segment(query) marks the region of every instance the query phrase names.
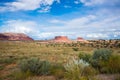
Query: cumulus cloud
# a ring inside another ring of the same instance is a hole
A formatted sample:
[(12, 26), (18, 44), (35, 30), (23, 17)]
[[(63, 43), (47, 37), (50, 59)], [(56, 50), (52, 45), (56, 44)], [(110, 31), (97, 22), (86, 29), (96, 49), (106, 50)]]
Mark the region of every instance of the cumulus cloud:
[[(63, 35), (67, 36), (73, 39), (74, 39), (79, 36), (88, 39), (108, 39), (112, 37), (115, 38), (120, 38), (120, 16), (107, 16), (101, 19), (100, 16), (94, 15), (88, 15), (83, 17), (79, 17), (69, 20), (61, 20), (57, 19), (49, 20), (46, 22), (45, 23), (47, 24), (38, 23), (34, 21), (18, 20), (10, 20), (5, 22), (0, 28), (0, 32), (12, 32), (23, 33), (28, 34), (36, 39), (47, 39), (55, 37), (53, 36)], [(50, 24), (52, 25), (47, 25)]]
[(82, 27), (87, 24), (93, 20), (97, 19), (96, 18), (96, 16), (92, 15), (87, 15), (89, 16), (79, 17), (81, 18), (76, 18), (66, 22), (67, 27), (68, 26), (77, 27)]
[(66, 22), (61, 20), (55, 19), (53, 19), (48, 21), (51, 23), (54, 24), (65, 24)]
[(118, 0), (110, 0), (112, 1), (108, 0), (79, 0), (77, 2), (79, 1), (79, 3), (82, 3), (86, 6), (91, 6), (98, 5), (102, 5), (115, 6), (116, 4), (120, 4), (120, 1)]
[(0, 32), (8, 32), (19, 33), (23, 33), (27, 34), (31, 36), (35, 36), (36, 33), (36, 36), (39, 32), (37, 26), (38, 28), (38, 24), (36, 22), (32, 21), (16, 20), (8, 20), (10, 21), (6, 21), (0, 28)]
[[(45, 31), (52, 32), (58, 31), (59, 32), (69, 32), (69, 37), (71, 33), (71, 37), (74, 36), (74, 37), (81, 36), (86, 38), (90, 38), (95, 39), (100, 38), (104, 39), (102, 38), (110, 38), (111, 36), (114, 37), (114, 35), (119, 37), (119, 34), (115, 34), (119, 32), (120, 32), (119, 27), (120, 29), (120, 16), (107, 16), (101, 19), (100, 17), (102, 16), (92, 15), (87, 15), (87, 16), (76, 18), (69, 20), (64, 21), (66, 20), (61, 21), (63, 20), (56, 20), (58, 19), (52, 20), (50, 21), (54, 24), (58, 23), (56, 24), (59, 24), (60, 23), (64, 25), (60, 26), (51, 26), (50, 28), (52, 29), (47, 29), (50, 27), (46, 28), (48, 27), (44, 28)], [(66, 35), (68, 35), (67, 33)]]
[(110, 37), (108, 35), (104, 33), (105, 34), (101, 33), (90, 33), (92, 34), (88, 34), (85, 36), (91, 39), (105, 39)]
[[(39, 9), (44, 11), (48, 11), (50, 8), (47, 7), (51, 6), (54, 2), (58, 2), (58, 3), (61, 1), (57, 0), (18, 0), (14, 2), (9, 2), (4, 4), (4, 6), (0, 6), (0, 11), (12, 11), (25, 10), (23, 11), (30, 10), (34, 10)], [(43, 7), (44, 7), (44, 8), (43, 9)]]

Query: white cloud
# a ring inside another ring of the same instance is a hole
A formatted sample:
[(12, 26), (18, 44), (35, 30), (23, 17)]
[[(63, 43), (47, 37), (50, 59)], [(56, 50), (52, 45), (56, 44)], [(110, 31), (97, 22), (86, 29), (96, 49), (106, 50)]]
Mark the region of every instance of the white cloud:
[(116, 38), (120, 37), (120, 16), (107, 16), (101, 19), (101, 16), (95, 15), (88, 15), (83, 17), (79, 17), (69, 20), (60, 20), (56, 18), (52, 20), (46, 20), (49, 22), (41, 23), (37, 23), (33, 21), (17, 20), (10, 20), (5, 22), (0, 28), (0, 32), (13, 32), (29, 34), (35, 38), (40, 39), (44, 39), (53, 38), (54, 36), (63, 35), (67, 36), (74, 39), (77, 37), (81, 37), (89, 39), (106, 38), (110, 38), (112, 36)]
[(61, 20), (55, 19), (51, 20), (49, 20), (50, 23), (55, 24), (65, 24), (66, 22)]
[(35, 33), (39, 32), (37, 28), (38, 24), (37, 23), (33, 21), (29, 21), (17, 20), (10, 20), (6, 22), (5, 21), (4, 25), (1, 26), (0, 32), (10, 32), (19, 33), (23, 33), (33, 35), (31, 34)]
[(99, 4), (102, 4), (106, 1), (104, 0), (79, 0), (87, 6)]
[[(63, 25), (59, 26), (61, 25), (57, 26), (51, 26), (44, 28), (44, 31), (48, 32), (67, 32), (71, 33), (71, 37), (73, 36), (75, 37), (80, 36), (88, 38), (92, 38), (92, 37), (97, 39), (98, 38), (108, 38), (114, 35), (114, 34), (116, 35), (115, 31), (116, 32), (118, 29), (119, 31), (116, 33), (120, 32), (119, 28), (120, 28), (120, 16), (109, 16), (111, 15), (106, 16), (103, 18), (101, 19), (100, 17), (102, 16), (96, 15), (87, 15), (87, 16), (76, 18), (69, 20), (60, 20), (54, 19), (56, 20), (51, 20), (51, 22), (53, 25), (57, 23), (57, 24), (61, 23)], [(59, 34), (63, 35), (61, 33)], [(67, 33), (66, 35), (68, 35)], [(52, 29), (49, 29), (50, 28)]]
[(100, 33), (90, 33), (92, 34), (87, 34), (86, 36), (87, 38), (96, 39), (105, 39), (110, 37), (106, 34)]
[[(12, 11), (25, 10), (25, 11), (28, 10), (35, 10), (39, 8), (40, 10), (41, 8), (43, 9), (41, 10), (45, 9), (43, 10), (45, 11), (49, 10), (51, 8), (48, 9), (48, 6), (50, 6), (55, 2), (61, 2), (58, 0), (18, 0), (15, 2), (11, 2), (3, 4), (6, 6), (1, 6), (0, 9), (0, 11)], [(42, 8), (43, 6), (44, 6), (44, 8)]]
[(85, 25), (90, 22), (92, 22), (90, 21), (96, 19), (96, 16), (92, 15), (88, 15), (88, 16), (77, 18), (71, 20), (66, 22), (67, 27), (68, 26), (77, 27), (84, 27), (84, 25)]
[(108, 0), (80, 0), (80, 2), (84, 4), (86, 6), (101, 5), (109, 5), (113, 6), (119, 3), (120, 3), (119, 0), (110, 0), (112, 1)]
[(38, 12), (43, 13), (49, 12), (51, 8), (50, 6), (45, 6), (47, 7), (43, 7), (39, 10), (38, 11)]

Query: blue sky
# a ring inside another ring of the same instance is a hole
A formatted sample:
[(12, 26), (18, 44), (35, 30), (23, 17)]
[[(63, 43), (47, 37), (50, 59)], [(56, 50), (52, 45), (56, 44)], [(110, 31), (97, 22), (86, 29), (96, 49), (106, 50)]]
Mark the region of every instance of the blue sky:
[(120, 39), (120, 0), (0, 0), (0, 32), (4, 33), (5, 32), (24, 33), (30, 36), (35, 39), (50, 39), (55, 37), (53, 36), (58, 36), (60, 35), (67, 36), (72, 39), (76, 39), (78, 37), (82, 37), (86, 39)]

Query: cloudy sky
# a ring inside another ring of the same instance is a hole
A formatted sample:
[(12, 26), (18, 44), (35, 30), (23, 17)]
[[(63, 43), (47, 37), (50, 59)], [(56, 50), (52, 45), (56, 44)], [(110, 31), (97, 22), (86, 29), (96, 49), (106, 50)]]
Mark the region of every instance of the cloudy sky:
[(120, 39), (120, 0), (0, 0), (0, 32), (4, 33), (5, 32), (24, 33), (30, 36), (35, 39), (50, 39), (54, 37), (55, 36), (64, 35), (62, 36), (67, 36), (72, 39), (76, 39), (78, 37), (82, 37), (86, 39)]

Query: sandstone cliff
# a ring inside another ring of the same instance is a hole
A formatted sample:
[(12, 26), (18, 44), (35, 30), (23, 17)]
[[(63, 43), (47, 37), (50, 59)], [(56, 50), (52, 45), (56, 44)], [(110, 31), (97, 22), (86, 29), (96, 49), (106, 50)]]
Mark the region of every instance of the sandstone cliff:
[(68, 38), (67, 36), (56, 36), (53, 41), (56, 42), (67, 42), (67, 43), (71, 42)]

